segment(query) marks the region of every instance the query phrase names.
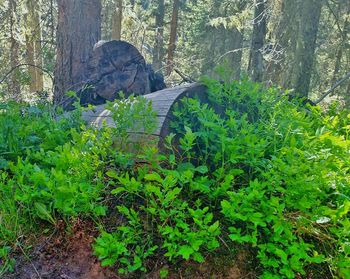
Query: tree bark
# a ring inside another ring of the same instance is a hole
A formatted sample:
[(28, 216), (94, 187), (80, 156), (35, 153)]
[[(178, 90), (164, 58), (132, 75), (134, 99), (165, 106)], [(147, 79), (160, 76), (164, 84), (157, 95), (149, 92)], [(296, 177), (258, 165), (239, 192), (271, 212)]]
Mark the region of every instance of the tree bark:
[(298, 31), (298, 20), (300, 0), (274, 0), (272, 15), (273, 19), (270, 21), (276, 23), (272, 25), (271, 37), (273, 45), (272, 54), (273, 58), (266, 67), (265, 74), (266, 79), (270, 80), (274, 83), (286, 88), (293, 86), (292, 84), (294, 68), (294, 63), (289, 62), (294, 60), (294, 53), (295, 53)]
[(252, 80), (256, 82), (261, 82), (263, 77), (264, 70), (263, 65), (263, 55), (262, 51), (264, 44), (266, 33), (266, 19), (265, 0), (255, 0), (255, 7), (253, 25), (254, 23), (253, 32), (251, 46), (250, 54), (248, 71)]
[(350, 82), (348, 82), (348, 84), (345, 94), (345, 104), (347, 109), (349, 109), (350, 107)]
[(179, 0), (173, 0), (173, 6), (172, 13), (171, 26), (169, 43), (168, 48), (167, 68), (166, 74), (169, 76), (172, 72), (174, 64), (174, 55), (176, 47), (176, 41), (178, 24), (179, 4)]
[(57, 105), (62, 105), (64, 108), (69, 105), (70, 98), (65, 96), (66, 91), (76, 90), (83, 85), (81, 83), (84, 78), (84, 68), (90, 57), (94, 46), (101, 38), (101, 0), (58, 0), (58, 17), (57, 40), (57, 54), (55, 71), (54, 92), (54, 103)]
[[(15, 0), (10, 0), (9, 3), (9, 9), (10, 15), (9, 19), (10, 35), (10, 64), (12, 69), (16, 68), (19, 63), (19, 44), (16, 38), (16, 32), (17, 22), (16, 18), (17, 10), (17, 4)], [(9, 86), (9, 90), (12, 99), (18, 100), (20, 99), (21, 89), (20, 83), (18, 77), (19, 73), (19, 69), (18, 68), (12, 72)]]
[(123, 0), (115, 0), (115, 4), (116, 8), (113, 14), (112, 19), (112, 40), (121, 40), (122, 27), (123, 9)]
[[(26, 62), (30, 65), (35, 65), (34, 42), (31, 39), (31, 35), (26, 33), (29, 31), (27, 29), (26, 31), (25, 37), (26, 39)], [(30, 92), (36, 92), (36, 71), (35, 66), (28, 66), (28, 72), (30, 76), (30, 85), (29, 83), (30, 88)]]
[(233, 28), (230, 43), (230, 47), (233, 51), (229, 54), (229, 59), (233, 74), (233, 79), (238, 80), (240, 79), (242, 59), (243, 37), (243, 31), (241, 31), (236, 28)]
[(296, 96), (301, 97), (307, 98), (310, 89), (310, 85), (313, 68), (314, 64), (314, 60), (318, 30), (319, 23), (322, 5), (323, 0), (304, 0), (301, 5), (301, 18), (300, 25), (301, 37), (300, 44), (297, 51), (296, 56), (296, 60), (299, 64), (298, 69), (296, 76), (296, 81), (295, 88)]
[(41, 26), (38, 11), (38, 7), (37, 2), (31, 0), (27, 0), (26, 3), (27, 10), (26, 19), (26, 30), (25, 34), (27, 54), (26, 58), (28, 64), (33, 65), (28, 67), (28, 70), (31, 77), (30, 88), (31, 92), (43, 92), (43, 72), (39, 69), (42, 68), (42, 58), (41, 35)]
[[(343, 55), (343, 50), (346, 49), (347, 44), (349, 39), (350, 24), (349, 17), (350, 19), (350, 6), (348, 6), (346, 14), (346, 17), (342, 30), (339, 27), (339, 31), (341, 36), (341, 40), (337, 51), (335, 64), (333, 74), (332, 81), (333, 85), (336, 81), (338, 77), (341, 66), (342, 59)], [(339, 22), (338, 24), (337, 22), (338, 26), (339, 26)]]
[(155, 18), (155, 41), (153, 55), (153, 67), (155, 71), (160, 70), (162, 67), (162, 62), (164, 58), (164, 52), (163, 48), (164, 38), (164, 28), (165, 6), (165, 1), (163, 0), (158, 0), (158, 5)]

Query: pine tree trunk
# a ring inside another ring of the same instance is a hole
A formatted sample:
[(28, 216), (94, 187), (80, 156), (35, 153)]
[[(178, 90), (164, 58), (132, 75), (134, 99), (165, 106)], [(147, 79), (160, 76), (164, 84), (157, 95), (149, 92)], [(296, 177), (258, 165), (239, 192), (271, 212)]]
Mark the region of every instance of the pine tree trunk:
[(230, 43), (230, 47), (232, 51), (229, 55), (228, 55), (233, 75), (233, 79), (238, 80), (240, 79), (241, 69), (242, 56), (243, 40), (243, 31), (239, 31), (236, 27), (232, 31)]
[(300, 64), (297, 60), (296, 54), (298, 51), (300, 44), (300, 24), (301, 4), (302, 0), (281, 0), (280, 11), (276, 11), (279, 16), (278, 23), (273, 32), (276, 50), (280, 53), (276, 58), (277, 62), (273, 62), (273, 65), (270, 66), (268, 70), (271, 80), (275, 83), (280, 85), (285, 88), (292, 88), (295, 83), (296, 76), (298, 72), (298, 65)]
[(29, 73), (31, 78), (30, 89), (31, 92), (43, 92), (43, 73), (41, 69), (42, 67), (42, 58), (41, 35), (41, 28), (39, 16), (38, 11), (38, 7), (37, 2), (31, 0), (27, 0), (26, 5), (28, 13), (26, 15), (26, 29), (25, 36), (26, 40), (27, 56), (27, 63), (34, 66), (28, 66)]
[(53, 46), (55, 45), (55, 34), (56, 30), (55, 25), (54, 6), (54, 0), (50, 0), (50, 6), (49, 10), (50, 18), (50, 27), (49, 25), (50, 33), (50, 39)]
[(43, 72), (41, 69), (43, 66), (42, 50), (42, 46), (41, 42), (42, 40), (40, 18), (38, 12), (38, 7), (36, 4), (36, 10), (34, 10), (34, 23), (36, 27), (35, 34), (35, 42), (34, 40), (35, 54), (36, 72), (36, 88), (37, 92), (42, 92), (44, 87)]
[(123, 0), (115, 0), (115, 4), (116, 8), (113, 14), (112, 19), (112, 40), (121, 40), (122, 25), (123, 11)]
[(271, 28), (271, 34), (273, 45), (272, 54), (273, 58), (266, 67), (265, 74), (266, 80), (270, 80), (274, 83), (286, 87), (290, 87), (291, 85), (293, 69), (294, 64), (289, 62), (294, 58), (293, 56), (296, 44), (298, 31), (297, 17), (299, 14), (299, 0), (274, 0), (271, 23), (274, 23)]
[(30, 82), (29, 87), (30, 85), (30, 92), (36, 92), (36, 70), (34, 66), (29, 66), (31, 65), (35, 65), (34, 45), (34, 43), (31, 39), (31, 34), (27, 34), (28, 30), (26, 30), (25, 38), (26, 40), (26, 62), (28, 65), (28, 71), (30, 78)]
[(296, 59), (299, 63), (296, 78), (295, 90), (296, 96), (301, 97), (307, 98), (310, 89), (310, 85), (313, 68), (314, 64), (314, 60), (318, 30), (320, 16), (321, 12), (322, 4), (323, 0), (304, 0), (301, 5), (301, 19), (300, 24), (301, 38), (299, 47), (296, 54)]
[(346, 18), (342, 29), (340, 34), (342, 38), (338, 47), (335, 64), (331, 84), (335, 84), (339, 76), (339, 71), (340, 71), (343, 54), (344, 48), (345, 50), (348, 43), (348, 36), (350, 29), (350, 6), (349, 6), (346, 14)]
[(263, 77), (264, 70), (263, 65), (263, 56), (262, 51), (264, 44), (266, 33), (266, 19), (265, 0), (256, 0), (255, 3), (254, 20), (253, 25), (254, 23), (253, 32), (251, 46), (250, 54), (248, 71), (252, 80), (256, 82), (261, 82)]
[(19, 44), (16, 38), (17, 24), (16, 16), (17, 12), (17, 4), (15, 0), (9, 0), (9, 9), (10, 15), (9, 19), (10, 35), (10, 64), (12, 69), (16, 69), (12, 72), (9, 86), (9, 90), (12, 99), (18, 100), (20, 99), (21, 89), (19, 80), (18, 76), (19, 74), (19, 70), (17, 67), (19, 64)]
[(167, 68), (166, 74), (169, 75), (172, 73), (174, 64), (174, 55), (176, 47), (176, 42), (178, 23), (179, 4), (179, 0), (173, 0), (173, 6), (171, 24), (170, 36), (168, 48)]
[(348, 84), (345, 94), (345, 100), (346, 108), (349, 109), (350, 109), (350, 82), (348, 82)]
[(165, 1), (163, 0), (158, 0), (158, 5), (156, 13), (155, 22), (155, 29), (156, 27), (155, 34), (155, 42), (153, 54), (153, 67), (156, 71), (161, 69), (162, 67), (162, 62), (164, 58), (164, 52), (163, 47), (164, 39), (163, 41), (164, 33), (164, 28), (165, 6)]
[(101, 38), (101, 0), (58, 0), (58, 17), (57, 40), (57, 54), (55, 71), (54, 92), (54, 101), (56, 105), (61, 105), (65, 108), (69, 105), (70, 99), (65, 96), (66, 91), (76, 90), (83, 85), (81, 83), (84, 78), (84, 68), (90, 57), (94, 46)]

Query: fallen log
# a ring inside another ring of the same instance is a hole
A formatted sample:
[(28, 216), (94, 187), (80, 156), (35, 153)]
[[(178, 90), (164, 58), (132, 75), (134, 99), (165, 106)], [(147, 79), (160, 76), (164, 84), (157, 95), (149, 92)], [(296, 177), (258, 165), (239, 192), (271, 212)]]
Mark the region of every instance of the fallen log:
[[(197, 97), (203, 101), (207, 101), (207, 91), (205, 86), (198, 83), (189, 84), (165, 89), (142, 96), (152, 103), (153, 110), (156, 112), (157, 122), (157, 127), (152, 134), (148, 134), (141, 131), (130, 131), (130, 134), (137, 135), (137, 137), (133, 137), (133, 141), (146, 142), (152, 139), (156, 141), (159, 148), (162, 149), (164, 145), (164, 139), (170, 132), (170, 123), (173, 118), (173, 109), (175, 104), (185, 97)], [(116, 127), (112, 116), (112, 112), (106, 108), (106, 104), (95, 106), (94, 110), (84, 111), (82, 115), (87, 124), (92, 125), (98, 128), (102, 127), (103, 123), (111, 127)]]
[(96, 46), (84, 72), (85, 77), (84, 86), (79, 92), (80, 100), (82, 105), (91, 104), (98, 105), (103, 103), (107, 100), (112, 101), (118, 98), (118, 92), (122, 91), (127, 96), (131, 94), (141, 95), (150, 93), (150, 86), (144, 58), (134, 46), (124, 41), (111, 41), (104, 42)]

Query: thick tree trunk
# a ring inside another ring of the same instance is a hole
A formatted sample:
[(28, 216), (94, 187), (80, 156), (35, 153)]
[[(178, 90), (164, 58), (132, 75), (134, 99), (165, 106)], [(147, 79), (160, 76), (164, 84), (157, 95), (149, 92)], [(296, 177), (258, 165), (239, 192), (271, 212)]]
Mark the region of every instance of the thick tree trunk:
[(176, 42), (178, 23), (179, 4), (179, 0), (173, 0), (173, 6), (171, 24), (170, 36), (168, 49), (167, 68), (166, 74), (169, 75), (172, 73), (174, 61), (174, 55), (176, 47)]
[(263, 55), (262, 51), (264, 44), (266, 33), (266, 19), (265, 0), (256, 0), (255, 3), (254, 19), (253, 24), (254, 24), (253, 31), (251, 46), (250, 54), (248, 71), (252, 80), (257, 82), (261, 82), (263, 77), (264, 68), (263, 67)]
[(19, 64), (19, 44), (15, 36), (17, 24), (16, 16), (17, 12), (17, 4), (15, 0), (10, 0), (9, 3), (9, 8), (10, 16), (9, 20), (10, 34), (10, 64), (12, 69), (16, 69), (12, 72), (9, 87), (10, 94), (12, 99), (19, 100), (20, 98), (21, 89), (20, 85), (19, 78), (18, 79), (19, 72), (18, 68), (16, 68)]
[(31, 0), (27, 0), (26, 3), (27, 10), (26, 19), (26, 30), (25, 34), (26, 42), (27, 54), (26, 59), (28, 64), (34, 66), (28, 66), (29, 73), (31, 78), (30, 89), (31, 92), (39, 92), (43, 91), (43, 73), (41, 69), (42, 67), (42, 58), (41, 35), (41, 28), (39, 16), (38, 11), (38, 7), (37, 2)]
[(101, 0), (58, 0), (58, 17), (57, 40), (57, 52), (54, 87), (55, 87), (54, 98), (55, 104), (65, 107), (69, 104), (69, 99), (65, 95), (66, 91), (75, 90), (81, 87), (84, 73), (83, 70), (92, 53), (93, 47), (101, 38)]
[(121, 40), (122, 25), (123, 11), (123, 0), (115, 0), (115, 4), (116, 8), (113, 14), (112, 19), (112, 40)]
[(293, 75), (294, 63), (289, 62), (294, 60), (293, 54), (295, 53), (298, 31), (298, 20), (300, 0), (274, 0), (271, 22), (275, 22), (272, 26), (271, 31), (273, 47), (272, 52), (272, 58), (267, 66), (266, 65), (265, 74), (266, 80), (270, 80), (274, 83), (287, 88), (292, 86)]
[(164, 52), (163, 48), (164, 38), (164, 28), (165, 6), (165, 1), (163, 0), (158, 0), (158, 5), (155, 18), (155, 42), (153, 54), (153, 67), (156, 71), (161, 69), (162, 67), (162, 62), (164, 58)]
[(272, 57), (265, 69), (265, 80), (269, 80), (285, 88), (292, 88), (294, 83), (296, 72), (296, 65), (299, 63), (291, 63), (291, 61), (295, 61), (295, 56), (299, 39), (298, 35), (300, 27), (298, 23), (300, 20), (300, 10), (301, 0), (274, 0), (271, 23), (276, 22), (272, 25), (271, 40), (272, 38), (273, 47), (271, 55)]
[(301, 97), (307, 98), (309, 92), (311, 79), (314, 63), (314, 59), (316, 46), (316, 42), (318, 31), (319, 21), (321, 12), (322, 4), (323, 0), (304, 0), (301, 5), (301, 19), (300, 24), (301, 38), (299, 47), (296, 54), (296, 61), (299, 61), (298, 70), (296, 76), (296, 81), (295, 88), (296, 96)]

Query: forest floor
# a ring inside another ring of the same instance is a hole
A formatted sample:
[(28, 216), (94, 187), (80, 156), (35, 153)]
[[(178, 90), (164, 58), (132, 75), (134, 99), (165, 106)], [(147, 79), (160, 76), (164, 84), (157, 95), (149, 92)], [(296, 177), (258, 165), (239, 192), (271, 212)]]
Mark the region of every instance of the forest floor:
[(160, 270), (165, 268), (169, 270), (167, 279), (184, 278), (198, 279), (202, 278), (233, 279), (250, 279), (257, 278), (256, 274), (252, 269), (253, 265), (248, 254), (243, 252), (237, 253), (235, 257), (222, 255), (223, 256), (207, 259), (205, 263), (201, 264), (193, 262), (181, 262), (173, 266), (168, 266), (159, 258), (147, 263), (151, 271), (146, 274), (139, 273), (130, 275), (118, 275), (116, 269), (103, 267), (102, 268), (98, 260), (93, 254), (92, 246), (94, 239), (98, 234), (92, 223), (78, 221), (68, 232), (63, 222), (58, 225), (54, 233), (49, 236), (43, 236), (36, 239), (35, 243), (29, 251), (23, 251), (16, 256), (16, 263), (14, 267), (14, 272), (3, 276), (2, 279), (120, 279), (143, 278), (156, 279), (160, 278)]

